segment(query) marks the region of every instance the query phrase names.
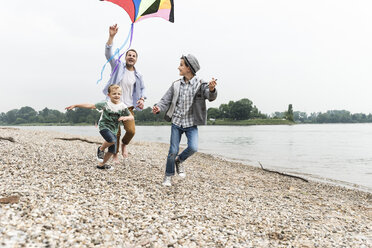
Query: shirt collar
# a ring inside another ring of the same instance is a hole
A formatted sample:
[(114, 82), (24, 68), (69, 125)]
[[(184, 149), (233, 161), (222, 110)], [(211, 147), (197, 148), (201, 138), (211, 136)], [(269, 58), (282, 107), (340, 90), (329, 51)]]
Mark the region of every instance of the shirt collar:
[[(189, 81), (190, 85), (195, 85), (193, 84), (197, 81), (197, 77), (195, 76)], [(181, 83), (186, 84), (185, 78), (183, 77), (182, 76)]]

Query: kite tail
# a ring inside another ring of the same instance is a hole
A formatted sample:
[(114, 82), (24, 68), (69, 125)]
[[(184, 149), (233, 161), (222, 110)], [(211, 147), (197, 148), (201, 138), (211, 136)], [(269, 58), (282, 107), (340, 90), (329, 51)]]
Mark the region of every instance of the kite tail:
[[(129, 50), (130, 47), (132, 42), (133, 35), (134, 23), (132, 23), (131, 26), (131, 28), (128, 34), (126, 39), (123, 44), (122, 44), (120, 48), (116, 49), (114, 54), (109, 58), (103, 66), (101, 72), (101, 76), (99, 80), (97, 81), (97, 85), (101, 80), (102, 82), (103, 74), (103, 73), (107, 64), (117, 55), (119, 55), (120, 51), (121, 50), (122, 50), (127, 43), (130, 38), (130, 42), (129, 46), (126, 51)], [(115, 72), (120, 61), (121, 56), (125, 53), (124, 51), (124, 53), (120, 55), (116, 63), (116, 65), (113, 71), (110, 76)]]

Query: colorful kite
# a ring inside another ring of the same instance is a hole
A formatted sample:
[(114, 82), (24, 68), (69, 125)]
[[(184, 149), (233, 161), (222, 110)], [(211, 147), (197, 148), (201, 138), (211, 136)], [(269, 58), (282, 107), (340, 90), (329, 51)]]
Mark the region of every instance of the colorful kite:
[[(153, 17), (160, 17), (164, 19), (173, 23), (174, 21), (174, 5), (173, 0), (99, 0), (102, 1), (106, 1), (111, 2), (123, 8), (128, 14), (132, 22), (130, 30), (126, 39), (120, 48), (118, 48), (114, 54), (104, 65), (101, 71), (101, 79), (97, 80), (97, 84), (102, 80), (102, 76), (106, 65), (115, 57), (126, 44), (130, 40), (129, 47), (125, 50), (129, 50), (131, 46), (133, 35), (134, 24), (142, 20)], [(118, 57), (116, 66), (113, 71), (111, 75), (115, 72), (118, 65), (121, 57), (125, 52)]]

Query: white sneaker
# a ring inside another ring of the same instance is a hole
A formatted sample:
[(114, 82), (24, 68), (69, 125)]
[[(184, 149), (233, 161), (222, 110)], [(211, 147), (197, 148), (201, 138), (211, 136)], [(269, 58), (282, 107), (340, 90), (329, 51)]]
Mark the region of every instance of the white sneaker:
[(164, 179), (163, 184), (162, 182), (163, 186), (171, 186), (171, 178), (173, 177), (169, 176), (165, 176)]
[(179, 158), (176, 158), (175, 163), (176, 171), (178, 175), (182, 178), (185, 178), (186, 177), (186, 173), (184, 167), (180, 161)]

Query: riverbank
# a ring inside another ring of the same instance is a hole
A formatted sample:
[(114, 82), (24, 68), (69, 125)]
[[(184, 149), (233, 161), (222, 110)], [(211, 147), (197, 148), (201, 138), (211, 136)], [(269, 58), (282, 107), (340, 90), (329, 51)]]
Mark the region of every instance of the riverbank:
[[(208, 120), (208, 125), (232, 126), (242, 126), (265, 125), (290, 125), (299, 124), (294, 122), (282, 119), (260, 119), (238, 120), (230, 120), (218, 119), (216, 120)], [(18, 126), (92, 126), (92, 123), (21, 123), (23, 124), (18, 124)], [(170, 125), (170, 122), (162, 121), (142, 121), (136, 120), (136, 126), (159, 126)], [(0, 126), (10, 126), (7, 124), (0, 124)], [(16, 124), (11, 126), (17, 126)]]
[(209, 155), (198, 153), (186, 162), (187, 177), (184, 181), (175, 176), (173, 186), (167, 189), (161, 185), (168, 145), (148, 142), (134, 142), (129, 148), (131, 157), (110, 171), (97, 170), (95, 156), (97, 145), (79, 141), (68, 141), (57, 139), (77, 137), (101, 143), (101, 138), (70, 135), (59, 133), (0, 128), (0, 138), (13, 138), (15, 142), (1, 139), (0, 161), (1, 169), (0, 199), (11, 196), (19, 196), (19, 203), (0, 204), (0, 244), (6, 246), (32, 245), (58, 247), (84, 246), (111, 247), (168, 247), (255, 247), (282, 246), (309, 247), (367, 247), (372, 245), (371, 229), (372, 223), (371, 205), (372, 194), (316, 182), (304, 182), (300, 180), (266, 172), (254, 167), (226, 161)]

